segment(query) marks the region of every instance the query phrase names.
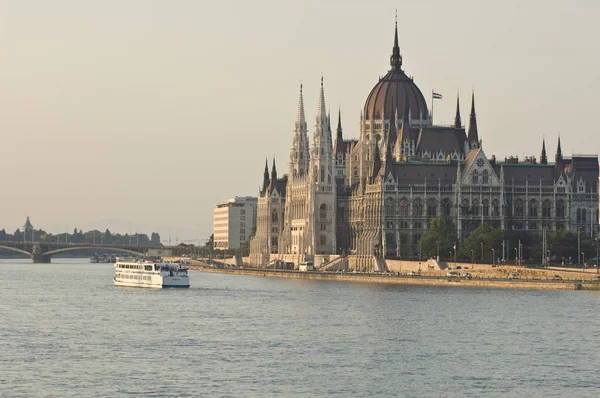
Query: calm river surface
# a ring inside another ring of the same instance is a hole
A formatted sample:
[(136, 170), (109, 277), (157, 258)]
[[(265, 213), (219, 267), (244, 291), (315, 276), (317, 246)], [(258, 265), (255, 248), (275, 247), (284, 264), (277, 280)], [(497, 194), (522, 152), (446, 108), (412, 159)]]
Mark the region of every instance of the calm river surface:
[(600, 396), (600, 292), (507, 290), (407, 286), (269, 278), (191, 272), (192, 287), (187, 290), (154, 290), (113, 287), (113, 264), (90, 264), (83, 260), (54, 259), (54, 264), (35, 264), (5, 260), (0, 263), (0, 396), (107, 397), (121, 396), (294, 397), (332, 396), (337, 397), (589, 397)]

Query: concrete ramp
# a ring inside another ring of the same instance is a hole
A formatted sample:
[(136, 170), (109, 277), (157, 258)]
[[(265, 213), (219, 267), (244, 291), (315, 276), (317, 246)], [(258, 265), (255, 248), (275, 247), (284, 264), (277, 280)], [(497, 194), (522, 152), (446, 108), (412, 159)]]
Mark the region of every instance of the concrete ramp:
[(344, 260), (347, 258), (339, 256), (332, 260), (322, 264), (318, 267), (314, 268), (318, 271), (333, 271), (342, 270), (346, 268), (347, 268), (347, 262)]
[(443, 261), (438, 261), (435, 259), (430, 259), (427, 261), (427, 265), (430, 269), (431, 267), (435, 270), (447, 270), (449, 267), (447, 262)]

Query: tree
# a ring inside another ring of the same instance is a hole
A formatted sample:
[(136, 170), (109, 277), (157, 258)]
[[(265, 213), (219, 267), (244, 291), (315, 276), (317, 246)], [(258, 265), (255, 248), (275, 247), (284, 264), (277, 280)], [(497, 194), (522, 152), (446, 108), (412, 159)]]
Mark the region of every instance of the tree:
[(152, 245), (160, 245), (160, 235), (157, 233), (153, 232), (151, 235), (150, 242)]
[(428, 257), (435, 257), (438, 253), (438, 241), (439, 243), (439, 254), (441, 258), (447, 257), (447, 254), (452, 251), (457, 238), (455, 225), (451, 217), (443, 215), (432, 220), (431, 221), (429, 229), (423, 234), (421, 241), (421, 246), (422, 254)]
[(112, 235), (108, 228), (107, 228), (104, 234), (104, 244), (108, 244), (112, 243)]
[(474, 230), (470, 234), (463, 242), (460, 250), (461, 256), (471, 259), (471, 261), (481, 260), (482, 256), (482, 248), (484, 261), (492, 262), (494, 256), (492, 249), (495, 251), (497, 259), (501, 249), (501, 243), (503, 239), (503, 231), (499, 228), (493, 228), (487, 223), (482, 223)]

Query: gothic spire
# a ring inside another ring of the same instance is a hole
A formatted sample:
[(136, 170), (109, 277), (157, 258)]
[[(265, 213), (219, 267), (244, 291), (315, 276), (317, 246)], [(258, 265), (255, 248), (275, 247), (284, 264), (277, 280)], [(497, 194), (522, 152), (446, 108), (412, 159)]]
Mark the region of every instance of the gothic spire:
[(462, 127), (462, 123), (460, 113), (459, 95), (457, 92), (457, 104), (455, 120), (455, 128), (459, 128), (458, 129)]
[(555, 163), (558, 164), (560, 160), (564, 159), (563, 158), (561, 147), (560, 136), (560, 134), (558, 138), (558, 143), (555, 158)]
[(338, 122), (336, 139), (335, 146), (335, 153), (338, 154), (344, 154), (343, 135), (341, 123), (341, 108), (338, 112)]
[(397, 69), (400, 70), (402, 65), (402, 56), (401, 56), (399, 47), (398, 42), (397, 15), (396, 17), (395, 29), (394, 44), (394, 45), (392, 54), (390, 58), (390, 63), (393, 71)]
[(377, 177), (381, 168), (381, 157), (379, 149), (379, 143), (375, 142), (375, 152), (373, 166), (372, 176), (373, 180)]
[(304, 107), (303, 94), (303, 87), (301, 83), (300, 88), (300, 92), (298, 106), (296, 125), (296, 131), (302, 131), (307, 129), (307, 124), (306, 124)]
[(269, 176), (268, 163), (268, 159), (266, 159), (265, 162), (265, 167), (263, 179), (263, 184), (262, 188), (261, 193), (265, 193), (269, 184)]
[(541, 151), (540, 163), (542, 164), (546, 164), (548, 163), (547, 158), (546, 150), (545, 145), (545, 138), (543, 138), (542, 153)]
[[(477, 124), (475, 108), (474, 97), (474, 90), (472, 96), (472, 101), (470, 117), (468, 132), (468, 143), (471, 148), (476, 148), (479, 146), (479, 142)], [(458, 106), (457, 108), (457, 114), (459, 118), (460, 116), (458, 113)]]
[(342, 132), (341, 117), (341, 107), (338, 112), (338, 117), (337, 134), (337, 138), (343, 138)]
[(317, 124), (321, 125), (324, 127), (328, 126), (327, 125), (327, 116), (325, 100), (324, 96), (323, 77), (321, 77), (321, 82), (320, 93), (318, 103), (317, 120)]
[(271, 181), (274, 185), (276, 183), (277, 179), (277, 174), (275, 162), (275, 158), (274, 156), (273, 161), (271, 175)]

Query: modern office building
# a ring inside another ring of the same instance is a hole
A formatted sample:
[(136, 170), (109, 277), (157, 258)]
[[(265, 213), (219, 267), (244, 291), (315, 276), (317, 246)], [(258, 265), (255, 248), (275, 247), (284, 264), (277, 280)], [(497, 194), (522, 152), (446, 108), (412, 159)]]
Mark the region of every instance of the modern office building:
[(252, 235), (254, 231), (256, 223), (257, 207), (257, 197), (245, 196), (247, 197), (236, 197), (225, 202), (218, 203), (214, 210), (213, 222), (214, 240), (214, 248), (220, 250), (236, 249), (245, 245)]

